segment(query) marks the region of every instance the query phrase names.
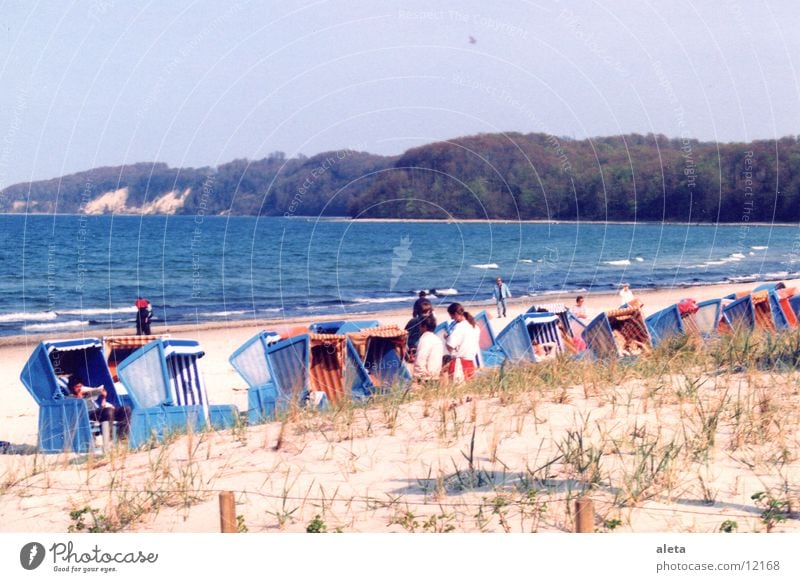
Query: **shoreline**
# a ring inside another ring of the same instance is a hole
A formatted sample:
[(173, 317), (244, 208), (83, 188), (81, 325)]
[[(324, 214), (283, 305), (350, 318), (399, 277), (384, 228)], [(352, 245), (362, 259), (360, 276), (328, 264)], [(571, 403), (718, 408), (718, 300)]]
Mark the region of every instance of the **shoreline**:
[[(295, 215), (288, 217), (282, 214), (273, 216), (217, 214), (215, 215), (204, 215), (208, 218), (248, 218), (261, 219), (280, 218), (292, 220), (315, 220), (321, 222), (401, 223), (484, 224), (501, 224), (586, 225), (642, 225), (651, 226), (656, 225), (698, 227), (790, 227), (799, 228), (800, 223), (788, 222), (752, 222), (748, 221), (738, 222), (679, 222), (652, 220), (584, 220), (560, 219), (512, 219), (498, 218), (474, 219), (372, 218), (357, 218), (342, 216), (309, 216)], [(100, 213), (93, 214), (75, 213), (0, 212), (0, 216), (19, 216), (23, 215), (40, 216), (114, 216), (137, 217), (149, 216), (154, 217), (182, 217), (193, 218), (194, 214), (148, 214)]]
[[(172, 476), (191, 467), (211, 491), (224, 490), (242, 492), (239, 510), (255, 531), (275, 531), (276, 524), (263, 516), (280, 509), (281, 497), (301, 498), (321, 483), (340, 494), (325, 499), (335, 510), (324, 518), (350, 531), (386, 531), (399, 510), (390, 505), (377, 512), (351, 509), (351, 498), (394, 498), (420, 518), (431, 513), (431, 491), (419, 485), (442, 481), (444, 489), (463, 473), (462, 455), (474, 445), (479, 466), (498, 475), (537, 467), (563, 453), (564, 434), (582, 434), (600, 451), (615, 443), (643, 446), (629, 436), (646, 425), (652, 443), (670, 446), (660, 435), (683, 434), (694, 426), (687, 419), (686, 381), (695, 380), (704, 410), (713, 410), (743, 386), (748, 389), (740, 401), (755, 406), (752, 426), (762, 430), (759, 386), (769, 386), (777, 404), (786, 399), (786, 414), (797, 409), (796, 378), (775, 387), (775, 377), (767, 374), (754, 380), (729, 374), (723, 391), (718, 376), (683, 374), (647, 379), (619, 375), (608, 382), (595, 374), (591, 364), (584, 370), (599, 382), (577, 383), (557, 391), (548, 383), (512, 385), (505, 397), (490, 390), (430, 393), (400, 404), (379, 401), (367, 408), (346, 408), (340, 416), (299, 415), (287, 425), (279, 420), (234, 430), (185, 436), (156, 449), (166, 464), (154, 475), (152, 451), (122, 449), (96, 461), (67, 462), (69, 455), (36, 455), (39, 408), (19, 377), (36, 344), (49, 336), (27, 336), (13, 345), (0, 341), (0, 371), (10, 380), (1, 388), (4, 399), (0, 436), (16, 454), (0, 454), (0, 471), (14, 479), (5, 494), (8, 501), (0, 511), (4, 531), (65, 531), (71, 524), (70, 513), (101, 496), (104, 504), (90, 505), (105, 515), (114, 515), (122, 503), (149, 498), (153, 483), (162, 488), (172, 486)], [(746, 515), (732, 514), (732, 507), (753, 507), (752, 494), (765, 489), (764, 478), (736, 463), (725, 444), (715, 453), (714, 478), (701, 474), (719, 494), (719, 505), (703, 505), (703, 516), (659, 499), (649, 500), (624, 527), (628, 531), (715, 531), (723, 519), (738, 519), (744, 531), (758, 531), (758, 512), (745, 522)], [(205, 355), (198, 363), (211, 403), (233, 405), (240, 411), (248, 410), (248, 386), (227, 358), (254, 334), (264, 329), (300, 325), (323, 317), (219, 322), (152, 329), (198, 341)], [(217, 496), (206, 495), (185, 511), (167, 507), (146, 511), (140, 521), (124, 526), (125, 531), (195, 532), (216, 531), (219, 523)], [(754, 284), (729, 284), (655, 290), (632, 290), (642, 302), (645, 317), (688, 296), (700, 301), (754, 288)], [(495, 334), (535, 302), (572, 304), (575, 293), (555, 296), (513, 298), (506, 318), (495, 318), (494, 302), (468, 304), (469, 311), (487, 310)], [(410, 316), (409, 308), (367, 313), (349, 319), (378, 319), (383, 324), (404, 326)], [(586, 294), (588, 317), (620, 305), (617, 293)], [(609, 478), (619, 479), (620, 471), (631, 471), (635, 449), (624, 455), (604, 455)], [(298, 509), (296, 522), (286, 523), (288, 531), (302, 531), (320, 510), (314, 504)], [(546, 531), (556, 531), (563, 520), (554, 501), (562, 496), (555, 488), (541, 498), (554, 508)], [(702, 467), (690, 464), (680, 475), (683, 485), (695, 484)], [(457, 492), (474, 505), (488, 494), (480, 488), (472, 492)], [(614, 510), (614, 496), (596, 497), (604, 514)], [(486, 531), (468, 519), (458, 526), (467, 531)], [(763, 458), (774, 454), (774, 443), (766, 438)], [(562, 464), (558, 477), (570, 478), (569, 464)], [(441, 321), (447, 317), (442, 304), (434, 312)], [(111, 333), (132, 333), (133, 327), (111, 329)], [(726, 421), (720, 433), (720, 443), (731, 427)], [(694, 500), (703, 493), (688, 491), (683, 497)], [(800, 280), (786, 280), (787, 287), (800, 287)], [(120, 489), (140, 496), (120, 498)], [(735, 402), (728, 407), (725, 418), (735, 413)], [(597, 430), (587, 430), (589, 413)], [(42, 494), (30, 496), (30, 487), (40, 488)], [(668, 512), (656, 518), (650, 508)], [(85, 332), (57, 336), (88, 337)], [(790, 519), (786, 531), (798, 530)], [(102, 336), (101, 330), (92, 330), (90, 337)], [(264, 496), (248, 496), (251, 491), (264, 492)], [(285, 489), (291, 473), (290, 493)]]
[[(375, 320), (390, 319), (394, 321), (410, 317), (411, 305), (401, 308), (375, 309), (349, 313), (288, 316), (284, 317), (241, 319), (222, 319), (197, 323), (166, 324), (156, 321), (152, 327), (153, 334), (181, 334), (222, 330), (237, 330), (252, 329), (254, 334), (258, 331), (272, 329), (283, 329), (302, 326), (317, 322), (345, 320)], [(124, 327), (86, 327), (72, 331), (59, 331), (35, 333), (23, 333), (0, 337), (0, 347), (33, 346), (44, 340), (72, 339), (116, 335), (135, 335), (135, 329), (133, 325)], [(731, 287), (741, 291), (753, 288), (764, 281), (756, 281), (744, 283), (722, 282), (678, 287), (634, 288), (638, 296), (666, 295), (679, 298), (673, 304), (683, 298), (690, 297), (702, 300), (716, 298), (729, 294)], [(581, 291), (557, 292), (512, 297), (507, 303), (510, 308), (518, 309), (522, 305), (526, 309), (535, 304), (563, 303), (569, 307), (578, 295), (584, 295), (589, 303), (602, 302), (606, 307), (597, 311), (615, 308), (616, 292), (604, 290), (595, 292)], [(476, 313), (484, 309), (492, 316), (496, 305), (492, 299), (480, 300), (464, 300), (459, 302)], [(440, 312), (444, 312), (445, 306), (455, 301), (456, 296), (443, 296), (441, 302), (434, 304)], [(784, 281), (789, 286), (800, 286), (800, 279)], [(717, 293), (716, 289), (729, 290)], [(671, 303), (660, 306), (666, 308)]]

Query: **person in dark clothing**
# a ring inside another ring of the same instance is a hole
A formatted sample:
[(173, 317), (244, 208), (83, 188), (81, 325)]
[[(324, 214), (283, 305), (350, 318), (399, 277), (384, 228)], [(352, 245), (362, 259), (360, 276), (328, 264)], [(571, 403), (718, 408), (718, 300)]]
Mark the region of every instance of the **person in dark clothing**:
[(423, 302), (427, 302), (430, 306), (430, 300), (426, 299), (427, 295), (427, 291), (421, 290), (418, 294), (418, 298), (415, 302), (412, 309), (412, 317), (416, 318), (420, 316), (421, 312), (421, 307)]
[(128, 406), (116, 407), (106, 402), (107, 392), (104, 388), (85, 388), (82, 381), (77, 375), (71, 375), (68, 379), (67, 386), (70, 398), (81, 398), (86, 400), (90, 420), (98, 422), (115, 421), (119, 423), (119, 432), (123, 435), (128, 434), (129, 421), (131, 414), (131, 410)]
[(409, 361), (413, 362), (416, 348), (423, 331), (420, 325), (423, 319), (427, 319), (433, 322), (435, 329), (436, 321), (433, 312), (433, 308), (432, 303), (428, 300), (423, 298), (419, 301), (420, 305), (420, 310), (419, 314), (408, 321), (404, 329), (408, 331), (407, 346), (407, 356)]
[(138, 297), (135, 303), (137, 309), (136, 320), (136, 335), (151, 335), (152, 306), (148, 300), (141, 297)]

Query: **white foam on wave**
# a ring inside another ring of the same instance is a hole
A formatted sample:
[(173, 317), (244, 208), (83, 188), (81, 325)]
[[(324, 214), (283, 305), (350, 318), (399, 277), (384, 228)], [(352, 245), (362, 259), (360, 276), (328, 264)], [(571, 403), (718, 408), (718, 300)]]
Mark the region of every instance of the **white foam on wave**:
[(459, 293), (457, 289), (453, 288), (447, 288), (443, 289), (436, 289), (435, 291), (435, 295), (438, 296), (447, 296), (458, 295)]
[(0, 322), (31, 321), (45, 321), (55, 319), (58, 315), (54, 312), (49, 311), (47, 312), (20, 312), (4, 314), (0, 315)]
[(230, 310), (232, 311), (227, 311), (204, 313), (200, 313), (199, 316), (200, 318), (207, 317), (226, 317), (251, 313), (250, 311), (246, 310)]
[(751, 246), (751, 249), (756, 250), (766, 250), (770, 247), (766, 246)]
[(644, 262), (644, 258), (639, 256), (638, 256), (634, 259), (638, 262)]
[(764, 277), (767, 279), (779, 279), (786, 278), (790, 272), (786, 271), (779, 271), (781, 272), (777, 272), (765, 273)]
[(733, 276), (728, 278), (728, 281), (735, 283), (753, 282), (758, 280), (760, 278), (756, 273), (751, 275), (743, 276)]
[(744, 254), (740, 253), (732, 253), (728, 258), (740, 260), (746, 258)]
[(520, 261), (518, 262), (529, 264), (533, 264), (534, 261), (530, 259), (520, 259)]
[(371, 304), (390, 303), (406, 301), (411, 301), (415, 299), (412, 297), (380, 297), (378, 298), (356, 298), (352, 300), (354, 303), (365, 304)]
[(43, 331), (79, 327), (83, 327), (89, 325), (89, 321), (77, 320), (71, 320), (71, 321), (41, 324), (31, 324), (23, 327), (23, 331)]
[(127, 306), (129, 307), (105, 308), (88, 308), (82, 309), (60, 310), (56, 313), (60, 315), (92, 315), (125, 313), (132, 314), (136, 313), (137, 309), (135, 306)]
[(626, 266), (631, 264), (631, 261), (628, 259), (620, 259), (622, 260), (605, 261), (604, 264), (615, 266)]
[(499, 265), (496, 263), (487, 263), (483, 264), (475, 264), (471, 265), (472, 268), (485, 269), (499, 269)]

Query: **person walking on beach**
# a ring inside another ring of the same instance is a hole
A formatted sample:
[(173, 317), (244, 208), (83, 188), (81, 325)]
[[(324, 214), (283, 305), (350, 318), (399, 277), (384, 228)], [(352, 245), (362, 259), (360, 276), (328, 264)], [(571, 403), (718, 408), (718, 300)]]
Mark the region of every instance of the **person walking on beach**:
[(506, 309), (506, 299), (511, 297), (511, 293), (507, 285), (502, 281), (501, 277), (497, 277), (493, 292), (493, 296), (497, 305), (498, 318), (502, 317), (506, 317), (507, 310)]
[(137, 309), (136, 320), (136, 335), (151, 335), (151, 323), (153, 310), (151, 304), (146, 298), (138, 297), (135, 303)]
[(422, 382), (431, 381), (437, 381), (440, 376), (443, 360), (444, 346), (442, 341), (434, 332), (436, 325), (435, 319), (431, 316), (426, 316), (421, 319), (419, 323), (421, 334), (419, 341), (416, 347), (416, 356), (414, 361), (413, 374), (414, 380)]
[(448, 374), (451, 379), (458, 379), (457, 368), (460, 367), (463, 374), (463, 380), (469, 380), (475, 373), (475, 361), (480, 348), (480, 330), (471, 314), (465, 310), (460, 303), (453, 303), (448, 308), (448, 313), (455, 324), (452, 330), (448, 335), (446, 341), (446, 347), (451, 358), (448, 367)]

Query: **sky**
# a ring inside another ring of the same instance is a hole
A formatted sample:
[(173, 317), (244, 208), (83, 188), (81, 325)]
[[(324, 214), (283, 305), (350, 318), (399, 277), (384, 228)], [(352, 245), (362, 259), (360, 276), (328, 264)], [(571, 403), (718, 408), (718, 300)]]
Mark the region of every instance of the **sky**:
[(55, 1), (0, 0), (0, 189), (18, 182), (51, 178), (96, 167), (155, 161), (181, 167), (215, 166), (238, 158), (259, 159), (279, 150), (291, 157), (349, 148), (389, 156), (426, 143), (480, 133), (540, 132), (579, 139), (627, 133), (649, 133), (719, 142), (767, 140), (800, 134), (800, 37), (797, 33), (800, 11), (794, 0), (503, 1), (334, 1), (124, 2), (120, 0)]

